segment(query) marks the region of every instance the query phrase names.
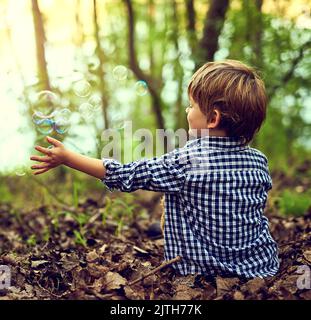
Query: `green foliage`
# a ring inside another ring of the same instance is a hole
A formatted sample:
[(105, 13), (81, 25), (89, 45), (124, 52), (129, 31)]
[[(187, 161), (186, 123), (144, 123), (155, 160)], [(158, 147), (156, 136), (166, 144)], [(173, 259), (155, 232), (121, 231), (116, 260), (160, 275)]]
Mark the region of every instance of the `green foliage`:
[(79, 224), (80, 229), (82, 229), (86, 223), (87, 223), (90, 218), (90, 216), (86, 213), (78, 213), (80, 214), (72, 215), (72, 216)]
[(32, 234), (26, 241), (26, 243), (30, 246), (35, 246), (37, 242), (37, 238), (35, 234)]
[(102, 220), (103, 224), (106, 224), (107, 217), (111, 217), (112, 220), (117, 223), (116, 235), (120, 235), (123, 229), (124, 225), (127, 225), (134, 221), (136, 217), (135, 209), (138, 207), (134, 202), (135, 202), (134, 196), (126, 192), (121, 199), (121, 197), (115, 199), (111, 199), (108, 197), (105, 198), (105, 207), (102, 213)]
[(59, 229), (59, 218), (62, 216), (69, 214), (68, 212), (64, 211), (58, 211), (48, 210), (48, 213), (51, 218), (51, 222), (55, 231), (58, 231)]
[(77, 230), (74, 230), (75, 240), (76, 244), (82, 245), (82, 246), (86, 247), (87, 245), (87, 241), (83, 234), (81, 234), (83, 233)]
[(47, 242), (47, 240), (48, 242), (51, 235), (50, 231), (50, 227), (46, 225), (43, 230), (42, 237), (43, 241)]
[(282, 191), (277, 200), (277, 205), (281, 213), (286, 216), (300, 216), (306, 214), (307, 210), (311, 207), (311, 193), (310, 191), (305, 193), (299, 193), (289, 189), (286, 189)]

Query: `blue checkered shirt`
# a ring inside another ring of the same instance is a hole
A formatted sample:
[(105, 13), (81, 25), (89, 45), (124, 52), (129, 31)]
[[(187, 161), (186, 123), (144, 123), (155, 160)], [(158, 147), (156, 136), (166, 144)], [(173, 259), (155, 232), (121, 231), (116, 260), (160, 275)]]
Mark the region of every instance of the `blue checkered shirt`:
[(189, 140), (184, 147), (176, 149), (158, 158), (138, 160), (127, 164), (122, 164), (112, 159), (102, 159), (106, 169), (106, 175), (103, 181), (110, 191), (116, 190), (131, 192), (140, 189), (165, 192), (164, 254), (166, 261), (181, 255), (182, 260), (172, 265), (182, 275), (193, 274), (197, 273), (207, 275), (238, 276), (247, 278), (273, 276), (278, 270), (279, 266), (277, 244), (270, 235), (268, 220), (263, 214), (267, 198), (267, 193), (272, 187), (272, 181), (268, 170), (267, 159), (261, 152), (244, 144), (240, 138), (226, 137), (205, 136), (200, 138)]

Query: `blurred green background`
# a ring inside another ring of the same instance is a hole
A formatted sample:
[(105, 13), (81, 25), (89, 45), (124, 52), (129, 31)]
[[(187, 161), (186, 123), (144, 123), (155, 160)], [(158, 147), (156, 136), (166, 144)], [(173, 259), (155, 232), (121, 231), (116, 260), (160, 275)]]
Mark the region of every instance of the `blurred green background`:
[[(32, 154), (35, 143), (45, 144), (44, 137), (47, 133), (63, 141), (70, 148), (81, 153), (100, 158), (103, 145), (101, 134), (105, 128), (119, 128), (121, 133), (123, 120), (133, 120), (133, 129), (148, 128), (154, 133), (157, 128), (173, 129), (186, 128), (185, 108), (188, 104), (187, 85), (193, 72), (206, 61), (229, 59), (240, 60), (258, 69), (265, 82), (269, 99), (268, 114), (264, 126), (251, 144), (267, 155), (274, 185), (269, 198), (269, 209), (272, 213), (287, 215), (303, 215), (310, 209), (311, 190), (311, 57), (310, 53), (311, 33), (310, 1), (239, 0), (39, 0), (0, 0), (0, 141), (1, 203), (10, 203), (19, 208), (30, 209), (37, 206), (55, 204), (71, 205), (86, 198), (102, 199), (105, 190), (99, 181), (65, 168), (59, 168), (42, 176), (34, 177), (28, 169), (30, 165), (28, 158)], [(49, 120), (34, 122), (33, 115), (40, 107), (39, 94), (46, 91), (44, 97), (52, 107), (69, 109), (69, 124), (65, 123), (64, 130), (49, 132)], [(90, 99), (97, 101), (90, 106)]]

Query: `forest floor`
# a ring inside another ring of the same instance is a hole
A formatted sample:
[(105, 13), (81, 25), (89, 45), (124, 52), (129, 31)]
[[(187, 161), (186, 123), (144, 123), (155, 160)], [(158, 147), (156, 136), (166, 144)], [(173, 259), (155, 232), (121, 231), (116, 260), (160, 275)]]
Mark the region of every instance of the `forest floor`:
[[(8, 265), (11, 270), (11, 284), (9, 288), (0, 290), (0, 299), (96, 299), (123, 300), (127, 299), (160, 300), (206, 300), (235, 299), (239, 300), (256, 299), (311, 299), (311, 289), (298, 289), (297, 280), (299, 276), (298, 267), (302, 265), (311, 265), (311, 211), (302, 217), (292, 218), (284, 218), (269, 214), (271, 232), (279, 245), (281, 266), (280, 270), (276, 276), (264, 279), (257, 278), (246, 282), (237, 278), (226, 278), (218, 277), (211, 279), (195, 274), (183, 277), (177, 275), (170, 264), (133, 284), (130, 283), (145, 276), (163, 263), (163, 238), (159, 233), (159, 224), (161, 210), (158, 197), (139, 204), (148, 214), (137, 217), (116, 236), (117, 224), (107, 216), (104, 224), (102, 219), (103, 205), (91, 199), (73, 209), (76, 215), (60, 214), (55, 218), (51, 213), (51, 208), (43, 207), (27, 212), (17, 211), (7, 204), (0, 205), (0, 265)], [(81, 219), (87, 215), (89, 219)], [(74, 218), (80, 215), (80, 219)]]

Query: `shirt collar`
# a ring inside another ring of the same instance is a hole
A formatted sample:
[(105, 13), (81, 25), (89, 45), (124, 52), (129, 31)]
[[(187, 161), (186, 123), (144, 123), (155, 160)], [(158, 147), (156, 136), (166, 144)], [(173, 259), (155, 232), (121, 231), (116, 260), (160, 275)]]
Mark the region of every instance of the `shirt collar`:
[(209, 148), (218, 149), (243, 150), (249, 148), (248, 144), (245, 144), (244, 139), (240, 137), (233, 137), (225, 136), (227, 137), (215, 136), (209, 136), (211, 135), (206, 136), (197, 138), (191, 136), (189, 141), (188, 139), (187, 145), (199, 144), (199, 145), (208, 147)]

